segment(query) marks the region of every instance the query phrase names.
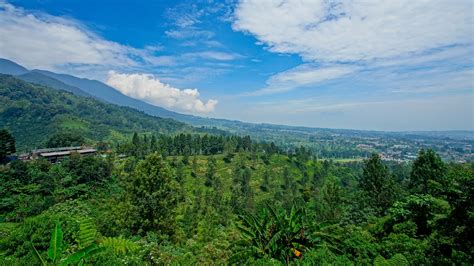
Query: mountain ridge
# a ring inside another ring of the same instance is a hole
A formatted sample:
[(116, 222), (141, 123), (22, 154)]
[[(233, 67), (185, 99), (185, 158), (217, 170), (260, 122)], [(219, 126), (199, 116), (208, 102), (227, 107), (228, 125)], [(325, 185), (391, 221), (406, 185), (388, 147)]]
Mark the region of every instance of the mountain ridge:
[(66, 91), (58, 90), (24, 81), (11, 75), (0, 74), (0, 128), (8, 128), (15, 136), (19, 150), (41, 146), (48, 138), (57, 133), (73, 132), (93, 141), (119, 140), (136, 132), (148, 132), (156, 134), (174, 134), (182, 132), (203, 132), (198, 129), (184, 123), (171, 119), (152, 116), (135, 109), (102, 102), (92, 97), (82, 97)]
[(79, 96), (89, 97), (93, 97), (93, 96), (76, 87), (71, 86), (64, 83), (58, 80), (42, 74), (39, 72), (33, 71), (29, 71), (29, 72), (19, 75), (15, 76), (18, 77), (18, 78), (27, 82), (34, 83), (45, 86), (55, 89), (61, 90), (68, 91)]

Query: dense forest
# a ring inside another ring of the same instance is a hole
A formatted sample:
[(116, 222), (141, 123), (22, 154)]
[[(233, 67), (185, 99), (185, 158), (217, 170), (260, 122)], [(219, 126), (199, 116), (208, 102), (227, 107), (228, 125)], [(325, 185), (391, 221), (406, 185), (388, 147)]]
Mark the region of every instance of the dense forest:
[[(473, 217), (474, 164), (446, 164), (433, 150), (420, 150), (413, 163), (386, 163), (376, 153), (363, 162), (336, 162), (329, 160), (319, 160), (305, 148), (284, 150), (271, 143), (258, 142), (246, 137), (193, 134), (167, 135), (147, 134), (136, 134), (118, 144), (112, 145), (96, 156), (73, 156), (54, 164), (42, 159), (27, 161), (16, 160), (0, 165), (0, 262), (6, 265), (79, 265), (245, 264), (370, 265), (473, 265)], [(5, 157), (14, 152), (14, 136), (3, 129), (0, 140), (1, 156)], [(72, 136), (50, 135), (50, 143), (63, 142)]]

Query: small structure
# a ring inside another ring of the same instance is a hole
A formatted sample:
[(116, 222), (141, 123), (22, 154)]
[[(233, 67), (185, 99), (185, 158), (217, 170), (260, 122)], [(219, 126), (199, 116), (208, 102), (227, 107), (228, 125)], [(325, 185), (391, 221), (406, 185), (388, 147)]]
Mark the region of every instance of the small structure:
[(73, 154), (86, 155), (92, 155), (96, 154), (97, 150), (91, 147), (85, 147), (77, 146), (75, 147), (64, 147), (44, 149), (40, 149), (34, 150), (27, 156), (24, 155), (19, 158), (25, 158), (28, 160), (40, 158), (44, 158), (52, 162), (57, 162), (63, 158), (68, 157)]

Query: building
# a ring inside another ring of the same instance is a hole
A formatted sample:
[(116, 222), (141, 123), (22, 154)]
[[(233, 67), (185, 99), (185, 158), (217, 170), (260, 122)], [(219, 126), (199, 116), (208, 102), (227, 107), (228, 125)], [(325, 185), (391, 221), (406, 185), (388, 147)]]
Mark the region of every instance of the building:
[(64, 158), (71, 156), (72, 154), (85, 155), (92, 155), (96, 154), (97, 150), (93, 148), (89, 147), (84, 147), (78, 146), (76, 147), (64, 147), (44, 149), (40, 149), (34, 150), (30, 153), (28, 155), (24, 155), (20, 156), (20, 160), (30, 160), (40, 158), (44, 158), (51, 162), (56, 162)]

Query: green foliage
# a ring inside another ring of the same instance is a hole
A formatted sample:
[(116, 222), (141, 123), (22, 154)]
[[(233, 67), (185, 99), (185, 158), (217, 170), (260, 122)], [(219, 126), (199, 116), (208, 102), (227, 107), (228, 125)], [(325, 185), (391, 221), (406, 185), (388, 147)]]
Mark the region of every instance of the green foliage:
[(133, 230), (138, 233), (143, 234), (148, 231), (158, 231), (165, 234), (174, 232), (174, 219), (173, 215), (177, 206), (178, 192), (178, 186), (171, 176), (171, 172), (167, 164), (158, 153), (153, 153), (148, 156), (137, 164), (132, 174), (131, 179), (127, 187), (127, 198), (130, 202), (129, 214), (130, 218), (130, 225)]
[(287, 264), (292, 260), (302, 257), (310, 245), (309, 240), (305, 234), (305, 227), (306, 229), (304, 210), (300, 208), (292, 207), (289, 212), (282, 209), (276, 210), (268, 206), (257, 216), (249, 213), (240, 216), (243, 225), (238, 227), (241, 231), (243, 235), (243, 241), (241, 244), (242, 250), (233, 257), (233, 260), (241, 262), (247, 260), (249, 256), (260, 258), (273, 258)]
[(16, 143), (14, 138), (10, 133), (10, 132), (5, 129), (0, 129), (0, 164), (5, 158), (5, 157), (16, 152), (16, 147), (15, 143)]
[(134, 242), (121, 236), (117, 237), (104, 237), (100, 242), (100, 246), (105, 248), (108, 249), (113, 250), (114, 253), (119, 254), (126, 254), (130, 252), (136, 252), (139, 248), (139, 246)]
[[(473, 198), (474, 174), (472, 164), (446, 164), (443, 186), (430, 186), (426, 194), (404, 187), (407, 175), (411, 170), (409, 164), (388, 165), (375, 156), (364, 163), (317, 160), (305, 149), (288, 149), (288, 155), (281, 152), (267, 152), (272, 145), (262, 145), (247, 138), (180, 134), (173, 136), (166, 136), (138, 133), (128, 142), (132, 156), (115, 156), (125, 150), (122, 145), (110, 147), (114, 151), (106, 158), (73, 156), (57, 165), (40, 160), (28, 162), (15, 161), (0, 167), (0, 260), (10, 265), (36, 263), (54, 263), (48, 254), (52, 221), (62, 220), (61, 256), (56, 257), (56, 264), (133, 265), (244, 264), (271, 265), (408, 265), (469, 265), (472, 259)], [(424, 176), (433, 171), (429, 167), (421, 167), (417, 174)], [(398, 187), (389, 169), (397, 169), (397, 180), (402, 183)], [(187, 156), (192, 156), (187, 163), (183, 163)]]
[(79, 232), (77, 241), (79, 245), (80, 248), (85, 248), (85, 247), (93, 245), (97, 237), (97, 231), (92, 219), (87, 217), (82, 217), (78, 220), (79, 224)]
[[(90, 245), (81, 249), (65, 258), (60, 263), (62, 250), (63, 240), (63, 233), (61, 228), (61, 224), (58, 220), (53, 230), (51, 235), (50, 246), (47, 252), (47, 255), (52, 265), (74, 265), (78, 263), (82, 265), (84, 261), (88, 258), (103, 250), (95, 244)], [(48, 263), (40, 254), (33, 244), (33, 248), (38, 259), (42, 265), (48, 265)]]
[(383, 257), (380, 255), (377, 256), (374, 261), (373, 265), (376, 266), (406, 266), (410, 265), (408, 261), (405, 256), (399, 253), (396, 253), (392, 258), (388, 259), (388, 260)]
[(421, 149), (416, 160), (413, 163), (412, 170), (410, 176), (410, 187), (413, 192), (426, 194), (429, 193), (433, 193), (438, 190), (442, 188), (446, 183), (445, 176), (446, 172), (446, 168), (444, 164), (439, 155), (435, 153), (432, 149), (427, 150)]
[(335, 221), (339, 220), (341, 216), (343, 211), (344, 201), (343, 195), (344, 193), (342, 188), (335, 180), (331, 179), (324, 184), (322, 189), (320, 198), (321, 206), (319, 215), (322, 221)]
[(430, 224), (430, 220), (436, 217), (437, 219), (444, 218), (447, 212), (449, 212), (449, 206), (447, 202), (441, 199), (437, 199), (430, 195), (410, 195), (403, 201), (395, 203), (393, 207), (389, 211), (395, 221), (411, 221), (415, 223), (417, 228), (417, 235), (428, 235), (432, 230)]
[(181, 131), (193, 131), (192, 127), (176, 121), (147, 115), (142, 112), (129, 108), (101, 102), (93, 98), (76, 96), (68, 92), (55, 90), (50, 88), (28, 83), (7, 75), (0, 75), (0, 128), (8, 128), (16, 138), (18, 151), (35, 148), (41, 143), (45, 143), (50, 137), (58, 132), (74, 132), (82, 135), (85, 139), (98, 140), (116, 139), (125, 135), (130, 135), (136, 131), (152, 131), (158, 133), (173, 133)]
[(55, 226), (51, 235), (50, 246), (47, 253), (50, 260), (54, 263), (60, 258), (62, 250), (63, 233), (61, 227), (61, 223), (58, 221)]
[(382, 162), (378, 154), (373, 154), (371, 158), (365, 162), (362, 178), (359, 181), (359, 185), (363, 193), (365, 202), (371, 207), (377, 210), (382, 215), (393, 203), (395, 199), (395, 193), (393, 177), (389, 172), (387, 167)]
[(46, 147), (49, 148), (63, 147), (78, 146), (84, 145), (86, 141), (83, 136), (78, 133), (69, 132), (65, 132), (63, 133), (59, 133), (55, 134), (48, 139), (45, 144)]
[(102, 251), (103, 250), (96, 245), (97, 244), (93, 244), (91, 245), (86, 247), (82, 249), (67, 257), (61, 264), (62, 265), (73, 265), (78, 264), (78, 263), (82, 265), (84, 260), (85, 260)]

